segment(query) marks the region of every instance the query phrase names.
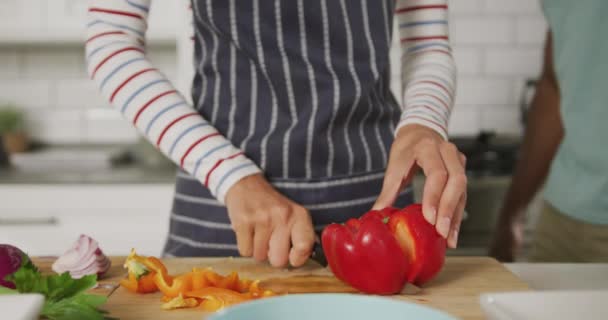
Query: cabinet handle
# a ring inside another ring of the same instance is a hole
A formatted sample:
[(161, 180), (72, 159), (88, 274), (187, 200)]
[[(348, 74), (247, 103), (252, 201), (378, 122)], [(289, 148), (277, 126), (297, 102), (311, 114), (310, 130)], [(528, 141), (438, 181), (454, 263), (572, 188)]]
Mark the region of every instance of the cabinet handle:
[(58, 225), (59, 221), (56, 217), (30, 217), (8, 218), (0, 218), (0, 226), (51, 226)]

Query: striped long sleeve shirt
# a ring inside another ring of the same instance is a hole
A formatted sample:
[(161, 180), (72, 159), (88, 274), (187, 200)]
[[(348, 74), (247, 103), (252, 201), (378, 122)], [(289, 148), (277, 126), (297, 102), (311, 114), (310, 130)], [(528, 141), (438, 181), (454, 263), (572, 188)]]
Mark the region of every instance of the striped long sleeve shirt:
[[(198, 51), (206, 51), (205, 61), (212, 60), (211, 69), (200, 72), (198, 82), (206, 74), (215, 74), (213, 92), (204, 92), (213, 105), (210, 112), (202, 112), (198, 106), (190, 106), (165, 76), (150, 63), (145, 52), (145, 37), (150, 0), (90, 0), (87, 28), (86, 53), (88, 72), (103, 94), (115, 108), (168, 157), (202, 183), (221, 203), (231, 186), (245, 176), (260, 173), (274, 163), (287, 159), (291, 154), (287, 148), (283, 148), (281, 154), (267, 154), (272, 142), (261, 140), (256, 148), (261, 149), (259, 156), (247, 157), (242, 148), (253, 143), (246, 137), (235, 144), (233, 137), (236, 124), (230, 123), (226, 126), (218, 120), (218, 110), (222, 109), (220, 96), (225, 91), (218, 85), (225, 82), (228, 89), (235, 87), (236, 78), (222, 79), (218, 67), (218, 44), (226, 35), (209, 19), (195, 18), (195, 27), (207, 28), (209, 39), (198, 40)], [(397, 0), (392, 7), (398, 21), (402, 55), (403, 102), (400, 120), (395, 130), (411, 122), (432, 128), (446, 138), (446, 130), (455, 92), (455, 70), (448, 39), (447, 0)], [(298, 116), (293, 92), (298, 90), (288, 86), (284, 95), (290, 107), (283, 111), (273, 110), (269, 117), (270, 129), (284, 111), (291, 120)], [(347, 54), (348, 69), (357, 89), (356, 97), (361, 98), (364, 87), (357, 80), (357, 70), (353, 64), (355, 52), (349, 49)], [(307, 79), (314, 82), (314, 63), (330, 59), (326, 50), (325, 57), (302, 57), (309, 70)], [(195, 15), (203, 10), (197, 7), (205, 5), (208, 13), (213, 12), (211, 1), (192, 0)], [(367, 0), (341, 2), (342, 9), (355, 3), (366, 10)], [(292, 120), (281, 138), (288, 142), (291, 131), (298, 124)], [(278, 40), (281, 56), (286, 58), (288, 49), (280, 39), (286, 37), (282, 33)], [(272, 68), (267, 62), (256, 66), (265, 77)], [(271, 11), (278, 17), (281, 13), (281, 0), (275, 0)], [(232, 33), (231, 50), (239, 50), (239, 39)], [(352, 173), (357, 164), (350, 154), (347, 173)], [(255, 24), (259, 29), (260, 14), (256, 17), (256, 0), (252, 11)], [(345, 26), (358, 22), (353, 20), (360, 17), (349, 17), (344, 13)], [(288, 59), (281, 59), (286, 80), (289, 69)], [(317, 177), (315, 170), (307, 167), (305, 177)], [(218, 2), (221, 6), (230, 2), (230, 12), (234, 12), (234, 0)], [(224, 118), (233, 119), (237, 110), (233, 107)], [(245, 99), (254, 98), (256, 88), (251, 87)], [(306, 146), (306, 160), (311, 157), (313, 145)], [(290, 176), (290, 171), (285, 164), (280, 167), (285, 176)], [(364, 28), (369, 48), (373, 42), (368, 31)], [(304, 1), (298, 0), (298, 12), (303, 12)], [(368, 158), (364, 167), (370, 169), (369, 151), (365, 151)], [(277, 23), (274, 32), (283, 32), (283, 27)], [(364, 16), (361, 22), (369, 26), (369, 17)], [(348, 153), (354, 153), (347, 136)], [(229, 14), (230, 28), (237, 28)], [(276, 105), (275, 89), (270, 104)], [(378, 78), (380, 70), (372, 70), (373, 76)], [(349, 40), (354, 38), (351, 30), (347, 28)], [(329, 147), (328, 155), (333, 156), (336, 151)], [(347, 122), (353, 119), (354, 111), (347, 116)], [(329, 166), (326, 176), (331, 176), (333, 168)], [(342, 76), (332, 71), (334, 80)], [(353, 126), (362, 132), (363, 126), (358, 127), (353, 120)], [(287, 36), (302, 37), (301, 32)], [(250, 127), (256, 119), (252, 112)], [(347, 48), (358, 46), (349, 42)], [(368, 55), (370, 60), (374, 59), (373, 52)], [(314, 135), (314, 130), (308, 130), (309, 135)], [(198, 88), (206, 91), (207, 85)], [(318, 103), (321, 96), (311, 103)], [(257, 46), (257, 52), (265, 49)], [(228, 69), (237, 68), (231, 64)], [(305, 38), (300, 44), (306, 45)], [(334, 95), (334, 100), (342, 97)]]

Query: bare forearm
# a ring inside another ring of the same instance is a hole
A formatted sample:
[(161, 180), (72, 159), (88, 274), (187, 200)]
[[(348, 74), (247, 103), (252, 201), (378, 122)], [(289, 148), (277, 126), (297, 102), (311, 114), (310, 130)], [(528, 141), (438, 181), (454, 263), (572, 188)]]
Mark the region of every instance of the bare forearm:
[(529, 113), (527, 127), (516, 168), (503, 208), (502, 220), (512, 220), (518, 218), (545, 181), (552, 161), (563, 137), (563, 129), (559, 109), (559, 92), (555, 82), (550, 78), (544, 77), (540, 81)]

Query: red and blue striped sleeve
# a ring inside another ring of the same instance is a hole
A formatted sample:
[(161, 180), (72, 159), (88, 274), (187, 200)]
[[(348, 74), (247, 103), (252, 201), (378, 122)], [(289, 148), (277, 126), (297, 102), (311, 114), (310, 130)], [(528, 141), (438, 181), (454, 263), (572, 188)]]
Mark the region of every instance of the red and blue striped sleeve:
[(223, 136), (189, 104), (164, 75), (150, 63), (146, 56), (145, 45), (145, 37), (150, 0), (90, 0), (87, 19), (86, 59), (89, 76), (97, 83), (104, 97), (152, 143), (167, 156), (196, 178), (209, 189), (220, 202), (224, 202), (225, 196), (230, 187), (244, 177), (262, 172), (257, 166)]
[(397, 129), (409, 124), (420, 124), (433, 129), (446, 138), (449, 118), (453, 107), (456, 88), (456, 67), (453, 59), (449, 42), (447, 0), (396, 0), (395, 12), (402, 51), (402, 117)]

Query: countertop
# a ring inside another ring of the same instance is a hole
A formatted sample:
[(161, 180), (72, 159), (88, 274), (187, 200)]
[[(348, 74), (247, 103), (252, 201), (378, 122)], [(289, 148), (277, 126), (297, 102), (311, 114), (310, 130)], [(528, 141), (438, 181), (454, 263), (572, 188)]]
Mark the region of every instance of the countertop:
[(608, 290), (608, 263), (508, 263), (504, 266), (529, 285), (531, 289), (536, 290), (597, 290), (599, 289)]
[(22, 171), (15, 169), (0, 169), (0, 183), (5, 184), (40, 184), (42, 185), (63, 184), (163, 184), (161, 183), (174, 184), (176, 173), (175, 169), (167, 169), (157, 170), (135, 166), (120, 167), (104, 169), (101, 168), (87, 171), (82, 170), (72, 171), (67, 170), (42, 172), (38, 171), (34, 172)]
[[(477, 308), (473, 312), (464, 307), (466, 301), (465, 296), (471, 296), (472, 301), (477, 305), (478, 294), (482, 292), (494, 292), (518, 290), (525, 289), (525, 282), (532, 290), (587, 290), (608, 289), (608, 263), (579, 264), (575, 263), (510, 263), (502, 265), (518, 277), (511, 275), (497, 263), (488, 258), (448, 258), (445, 270), (442, 275), (435, 284), (424, 290), (422, 296), (412, 296), (406, 299), (433, 306), (437, 306), (441, 309), (452, 309), (450, 299), (454, 299), (456, 314), (464, 319), (477, 318), (482, 319)], [(252, 264), (245, 259), (188, 258), (178, 260), (172, 259), (167, 262), (173, 272), (181, 272), (195, 264), (211, 264), (218, 271), (226, 272), (230, 269), (234, 269), (245, 275), (262, 277), (267, 276), (271, 269), (258, 264)], [(96, 293), (112, 297), (129, 295), (117, 288), (117, 281), (125, 275), (121, 265), (125, 257), (112, 257), (113, 266), (108, 276), (100, 281), (100, 287), (95, 289)], [(160, 315), (157, 308), (158, 297), (147, 297), (133, 296), (134, 302), (111, 300), (106, 307), (121, 315), (129, 310), (133, 312), (138, 310), (143, 302), (145, 309), (149, 309)], [(53, 258), (33, 258), (34, 262), (44, 270), (50, 269)], [(451, 290), (461, 290), (460, 295), (452, 297)], [(175, 313), (166, 314), (171, 317), (175, 316), (182, 317)], [(193, 313), (183, 313), (187, 319)], [(200, 319), (202, 315), (198, 314), (194, 318)], [(233, 268), (238, 264), (244, 264), (237, 267)], [(307, 269), (299, 272), (311, 271)]]
[[(421, 292), (414, 294), (403, 294), (392, 296), (393, 298), (425, 305), (445, 311), (461, 319), (484, 319), (478, 300), (481, 293), (488, 292), (517, 291), (528, 290), (528, 286), (493, 259), (485, 257), (448, 257), (444, 267), (438, 277), (423, 287)], [(161, 293), (143, 295), (130, 293), (123, 288), (118, 287), (118, 281), (126, 274), (120, 267), (124, 258), (112, 257), (113, 266), (108, 274), (101, 280), (97, 293), (108, 295), (110, 300), (103, 307), (112, 316), (125, 320), (132, 319), (203, 319), (209, 315), (196, 309), (186, 310), (161, 311), (160, 306)], [(244, 278), (265, 280), (297, 276), (301, 277), (312, 276), (333, 277), (329, 271), (312, 261), (298, 269), (275, 269), (266, 264), (257, 263), (251, 259), (237, 258), (171, 258), (163, 260), (171, 274), (178, 274), (190, 270), (194, 267), (211, 267), (220, 274), (227, 274), (235, 270)], [(48, 258), (32, 259), (43, 271), (48, 269), (53, 260)]]
[(12, 155), (11, 157), (12, 167), (0, 167), (0, 184), (40, 184), (44, 185), (53, 184), (155, 184), (164, 183), (171, 184), (175, 182), (176, 167), (153, 147), (147, 144), (142, 143), (131, 145), (104, 145), (52, 146), (42, 147), (35, 151)]

